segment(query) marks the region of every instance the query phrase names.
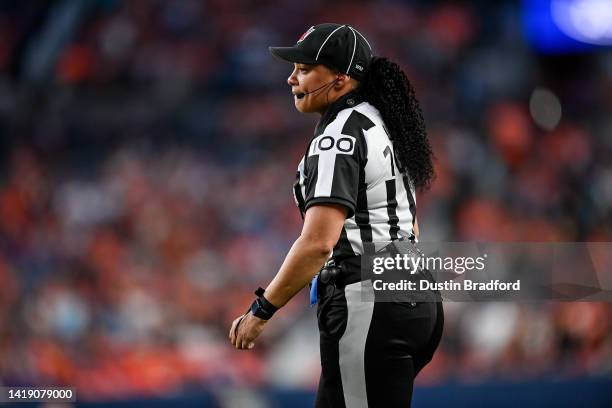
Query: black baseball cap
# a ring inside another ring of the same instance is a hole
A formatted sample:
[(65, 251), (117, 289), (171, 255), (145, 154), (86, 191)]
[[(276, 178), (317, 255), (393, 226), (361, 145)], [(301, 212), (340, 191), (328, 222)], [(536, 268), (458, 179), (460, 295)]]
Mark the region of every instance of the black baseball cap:
[(357, 29), (345, 24), (325, 23), (309, 27), (307, 31), (303, 33), (294, 46), (290, 47), (269, 47), (270, 52), (275, 56), (289, 62), (307, 64), (322, 64), (345, 73), (358, 80), (363, 80), (373, 56), (371, 46), (363, 35)]

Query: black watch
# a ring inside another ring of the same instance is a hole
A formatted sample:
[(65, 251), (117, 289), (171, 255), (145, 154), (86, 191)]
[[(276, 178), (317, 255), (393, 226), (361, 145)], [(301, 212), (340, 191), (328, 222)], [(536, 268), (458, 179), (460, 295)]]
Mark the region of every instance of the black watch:
[(258, 296), (253, 302), (250, 308), (250, 310), (254, 316), (264, 320), (269, 320), (278, 309), (278, 308), (270, 303), (263, 295), (265, 291), (264, 289), (260, 287), (255, 291), (255, 295)]

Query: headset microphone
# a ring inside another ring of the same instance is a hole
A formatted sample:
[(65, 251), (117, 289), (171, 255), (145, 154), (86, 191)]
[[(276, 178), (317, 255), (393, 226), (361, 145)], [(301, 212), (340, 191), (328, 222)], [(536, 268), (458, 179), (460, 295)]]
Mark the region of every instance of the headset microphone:
[(336, 78), (336, 79), (323, 85), (315, 90), (303, 93), (299, 93), (295, 95), (298, 99), (302, 99), (307, 95), (316, 92), (325, 87), (329, 85), (338, 81), (338, 78)]

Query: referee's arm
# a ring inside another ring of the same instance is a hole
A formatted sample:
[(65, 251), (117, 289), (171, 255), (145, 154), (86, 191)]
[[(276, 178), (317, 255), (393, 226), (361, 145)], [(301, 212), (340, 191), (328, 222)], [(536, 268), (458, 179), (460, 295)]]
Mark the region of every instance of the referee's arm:
[(310, 282), (328, 258), (340, 236), (348, 211), (345, 206), (336, 204), (324, 204), (310, 206), (306, 212), (302, 231), (299, 237), (292, 246), (278, 272), (266, 289), (265, 296), (268, 301), (278, 307), (282, 307), (297, 293)]

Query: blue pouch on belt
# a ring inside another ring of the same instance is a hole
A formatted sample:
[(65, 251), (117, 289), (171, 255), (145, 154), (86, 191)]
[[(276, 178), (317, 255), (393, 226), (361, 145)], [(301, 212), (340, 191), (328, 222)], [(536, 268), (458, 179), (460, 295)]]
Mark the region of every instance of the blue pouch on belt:
[(310, 305), (313, 306), (317, 303), (317, 290), (319, 274), (318, 274), (313, 277), (313, 278), (310, 284)]

